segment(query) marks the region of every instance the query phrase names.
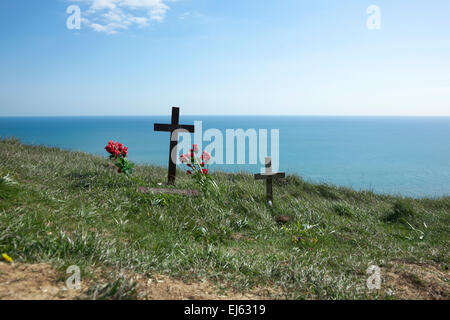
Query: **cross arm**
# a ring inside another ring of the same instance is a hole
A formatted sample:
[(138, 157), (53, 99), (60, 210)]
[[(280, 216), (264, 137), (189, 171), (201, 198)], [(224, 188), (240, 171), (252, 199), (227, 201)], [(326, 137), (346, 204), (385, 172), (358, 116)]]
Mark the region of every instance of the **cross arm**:
[(163, 124), (154, 124), (154, 131), (163, 131), (170, 132), (174, 131), (178, 129), (182, 129), (192, 133), (195, 131), (195, 127), (192, 125), (181, 125)]
[(266, 180), (270, 178), (276, 179), (277, 178), (285, 178), (285, 173), (283, 172), (279, 173), (275, 173), (265, 174), (255, 174), (255, 179), (258, 180)]

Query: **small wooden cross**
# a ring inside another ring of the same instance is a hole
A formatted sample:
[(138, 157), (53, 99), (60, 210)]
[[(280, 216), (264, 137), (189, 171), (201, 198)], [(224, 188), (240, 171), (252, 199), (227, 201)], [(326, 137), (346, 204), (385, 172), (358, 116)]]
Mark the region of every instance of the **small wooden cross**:
[[(193, 133), (195, 129), (193, 125), (179, 125), (179, 116), (180, 110), (177, 106), (172, 108), (171, 124), (154, 124), (154, 131), (162, 131), (171, 133), (170, 140), (169, 160), (168, 175), (168, 184), (175, 184), (176, 168), (177, 145), (178, 143), (178, 134), (177, 130), (182, 129), (188, 132)], [(175, 159), (172, 159), (172, 153), (176, 154), (175, 155)]]
[(255, 179), (258, 180), (266, 180), (266, 187), (267, 201), (272, 203), (273, 201), (273, 192), (272, 185), (273, 179), (282, 178), (286, 177), (284, 172), (277, 173), (273, 173), (272, 170), (272, 162), (271, 157), (266, 157), (265, 160), (265, 173), (263, 174), (255, 174)]

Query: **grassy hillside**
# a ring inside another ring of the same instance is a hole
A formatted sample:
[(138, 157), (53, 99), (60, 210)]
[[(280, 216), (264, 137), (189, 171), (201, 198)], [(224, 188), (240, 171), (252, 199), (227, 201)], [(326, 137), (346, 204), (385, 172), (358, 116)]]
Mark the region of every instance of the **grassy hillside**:
[[(448, 276), (450, 220), (450, 198), (430, 199), (408, 199), (304, 182), (299, 176), (288, 176), (285, 181), (274, 183), (275, 204), (271, 208), (264, 202), (265, 188), (264, 182), (254, 180), (252, 175), (215, 173), (212, 165), (213, 176), (219, 187), (219, 193), (203, 197), (141, 194), (137, 186), (157, 187), (166, 181), (167, 169), (151, 166), (137, 166), (132, 180), (109, 167), (106, 158), (39, 146), (26, 146), (16, 140), (0, 140), (0, 206), (0, 253), (6, 253), (18, 263), (49, 263), (57, 269), (65, 280), (65, 269), (72, 264), (80, 266), (84, 278), (98, 281), (99, 274), (113, 286), (121, 269), (149, 277), (160, 274), (187, 281), (208, 280), (224, 292), (231, 290), (245, 292), (265, 288), (274, 289), (267, 293), (270, 298), (309, 299), (401, 298), (401, 285), (416, 285), (416, 289), (422, 286), (434, 297), (449, 299), (448, 278), (441, 279), (445, 285), (435, 290), (408, 266), (426, 267)], [(367, 269), (371, 264), (382, 268), (382, 289), (373, 291), (366, 289)], [(180, 170), (176, 188), (195, 188), (193, 181)], [(389, 283), (388, 274), (399, 276), (403, 280)], [(290, 220), (284, 223), (276, 220), (281, 214)]]

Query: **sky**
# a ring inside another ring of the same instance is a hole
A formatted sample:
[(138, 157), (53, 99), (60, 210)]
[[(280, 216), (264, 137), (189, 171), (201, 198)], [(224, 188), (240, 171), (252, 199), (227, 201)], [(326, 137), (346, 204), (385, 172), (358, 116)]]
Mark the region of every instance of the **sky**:
[[(450, 1), (446, 0), (264, 0), (38, 0), (1, 0), (0, 5), (0, 116), (166, 115), (172, 106), (179, 106), (183, 115), (361, 115), (450, 116)], [(80, 29), (74, 28), (73, 10), (67, 11), (70, 6), (80, 7)]]

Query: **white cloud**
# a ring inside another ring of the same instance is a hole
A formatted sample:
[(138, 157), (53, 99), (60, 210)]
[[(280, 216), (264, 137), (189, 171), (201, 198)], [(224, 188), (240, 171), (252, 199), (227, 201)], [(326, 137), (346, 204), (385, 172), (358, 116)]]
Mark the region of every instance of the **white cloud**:
[(69, 0), (69, 1), (84, 4), (85, 8), (82, 8), (83, 24), (98, 32), (103, 32), (109, 34), (114, 34), (121, 30), (126, 30), (134, 26), (140, 27), (144, 27), (148, 25), (150, 21), (162, 22), (166, 14), (170, 7), (164, 3), (170, 0)]

